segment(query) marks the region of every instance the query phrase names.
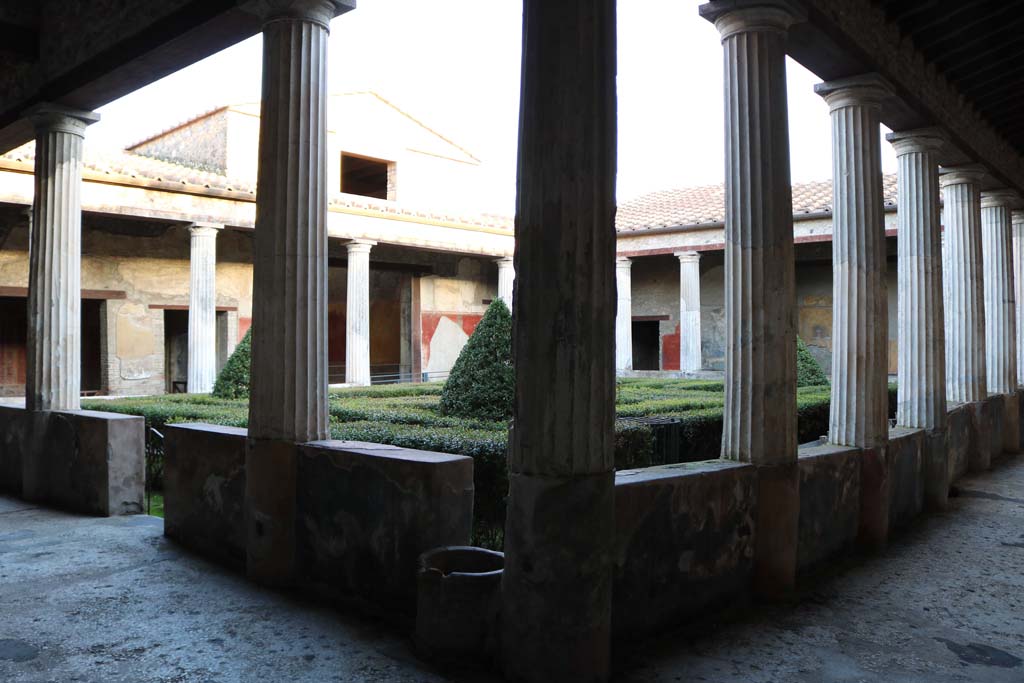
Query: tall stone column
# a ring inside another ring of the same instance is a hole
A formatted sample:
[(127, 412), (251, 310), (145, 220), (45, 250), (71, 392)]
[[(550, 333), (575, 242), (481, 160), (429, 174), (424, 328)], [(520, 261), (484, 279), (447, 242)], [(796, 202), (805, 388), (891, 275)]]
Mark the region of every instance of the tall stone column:
[(616, 258), (615, 265), (617, 300), (615, 324), (615, 367), (617, 371), (627, 371), (632, 370), (633, 355), (632, 350), (631, 276), (632, 261), (628, 258)]
[(945, 347), (941, 239), (937, 153), (944, 143), (941, 134), (930, 130), (895, 132), (887, 137), (895, 149), (898, 161), (898, 291), (898, 386), (897, 425), (930, 430), (944, 429), (946, 422)]
[(216, 287), (216, 240), (219, 228), (211, 225), (195, 224), (190, 228), (191, 238), (189, 322), (188, 329), (188, 392), (193, 393), (208, 393), (212, 391), (217, 372)]
[(262, 95), (254, 249), (252, 349), (248, 442), (246, 463), (247, 572), (253, 579), (270, 584), (288, 584), (293, 576), (296, 467), (296, 443), (327, 438), (327, 266), (326, 71), (329, 20), (355, 4), (333, 0), (268, 0), (264, 4)]
[(510, 257), (504, 257), (496, 261), (498, 268), (498, 298), (505, 302), (511, 312), (513, 304), (514, 283), (515, 277), (514, 260)]
[(1015, 315), (1017, 342), (1017, 374), (1016, 383), (1018, 387), (1024, 386), (1024, 328), (1024, 286), (1024, 210), (1013, 210), (1011, 214), (1015, 303)]
[(888, 324), (886, 270), (886, 252), (880, 148), (880, 109), (889, 92), (879, 77), (869, 74), (815, 85), (815, 90), (829, 104), (832, 128), (833, 188), (833, 345), (829, 442), (861, 449), (861, 470), (859, 540), (865, 547), (880, 548), (887, 541), (889, 525), (889, 470), (886, 448), (888, 441)]
[(814, 88), (829, 104), (832, 122), (833, 188), (833, 359), (829, 441), (833, 443), (869, 449), (884, 447), (888, 438), (887, 407), (888, 328), (887, 313), (886, 255), (880, 151), (880, 107), (889, 92), (875, 75), (866, 75), (819, 84)]
[(616, 0), (524, 0), (522, 69), (516, 224), (516, 317), (513, 334), (516, 392), (509, 452), (510, 485), (505, 540), (505, 567), (502, 578), (502, 657), (507, 678), (517, 681), (602, 681), (608, 678), (609, 666), (614, 513), (615, 291), (616, 61)]
[(1012, 255), (1011, 207), (1018, 197), (1014, 191), (995, 191), (981, 193), (981, 217), (983, 282), (985, 313), (986, 384), (990, 394), (1012, 394), (1016, 388), (1017, 367), (1016, 312)]
[(699, 252), (679, 252), (675, 254), (680, 262), (680, 370), (684, 372), (699, 371), (702, 367), (701, 344), (701, 320)]
[(354, 240), (348, 244), (346, 327), (346, 354), (345, 381), (350, 384), (368, 386), (371, 382), (370, 353), (370, 329), (369, 256), (371, 248), (376, 242), (368, 240)]
[(80, 408), (81, 339), (80, 334), (81, 297), (80, 272), (81, 250), (81, 171), (83, 142), (86, 127), (99, 120), (99, 114), (65, 108), (57, 105), (41, 104), (25, 112), (35, 129), (34, 198), (31, 217), (26, 384), (26, 407), (30, 410), (76, 410)]
[(949, 486), (946, 435), (947, 414), (946, 405), (944, 316), (942, 277), (942, 246), (937, 156), (945, 141), (940, 132), (929, 129), (891, 133), (887, 138), (894, 146), (898, 160), (898, 338), (898, 382), (897, 425), (925, 430), (923, 455), (924, 465), (925, 499), (930, 508), (941, 509), (946, 508)]
[(805, 19), (796, 2), (724, 0), (701, 5), (700, 13), (720, 31), (724, 51), (725, 95), (725, 265), (726, 339), (725, 403), (721, 457), (756, 464), (759, 469), (759, 504), (755, 558), (755, 588), (767, 598), (788, 592), (795, 583), (799, 497), (796, 420), (796, 304), (785, 53), (788, 27)]
[(957, 403), (968, 403), (980, 401), (987, 397), (987, 381), (985, 339), (985, 316), (982, 279), (982, 257), (979, 185), (984, 173), (975, 169), (962, 168), (943, 172), (940, 177), (943, 199), (943, 220), (945, 239), (944, 263), (947, 270), (943, 275), (945, 294), (947, 399)]

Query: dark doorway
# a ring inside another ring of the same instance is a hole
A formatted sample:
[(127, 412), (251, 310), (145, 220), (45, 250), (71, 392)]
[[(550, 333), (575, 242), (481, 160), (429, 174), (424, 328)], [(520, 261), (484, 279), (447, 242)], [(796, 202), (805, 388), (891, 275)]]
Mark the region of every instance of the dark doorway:
[(93, 395), (103, 392), (103, 381), (101, 373), (101, 317), (105, 301), (88, 299), (81, 302), (81, 363), (80, 390), (83, 395)]
[(632, 321), (632, 328), (633, 370), (660, 370), (660, 321)]
[(25, 393), (26, 374), (27, 320), (26, 298), (21, 297), (0, 297), (0, 396), (21, 396)]
[(188, 333), (188, 310), (171, 310), (164, 310), (164, 337), (166, 393), (187, 393)]

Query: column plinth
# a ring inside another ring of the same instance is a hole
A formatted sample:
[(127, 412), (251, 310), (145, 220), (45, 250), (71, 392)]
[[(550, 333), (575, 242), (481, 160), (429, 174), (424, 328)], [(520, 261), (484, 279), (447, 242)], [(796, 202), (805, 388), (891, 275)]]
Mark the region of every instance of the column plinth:
[(949, 401), (964, 403), (980, 401), (988, 396), (985, 342), (985, 314), (982, 275), (982, 247), (979, 185), (983, 175), (979, 169), (943, 169), (940, 179), (943, 201), (944, 249), (943, 258), (944, 268), (943, 272), (946, 340), (945, 344), (947, 397)]
[(348, 253), (347, 276), (346, 337), (346, 353), (345, 382), (356, 385), (367, 386), (371, 384), (370, 352), (370, 332), (369, 257), (371, 249), (377, 242), (366, 240), (355, 240), (346, 245)]
[(679, 252), (675, 254), (680, 262), (680, 370), (684, 372), (699, 371), (702, 367), (701, 344), (701, 320), (699, 252)]
[(190, 228), (190, 293), (188, 335), (188, 392), (193, 393), (208, 393), (212, 391), (217, 372), (216, 297), (216, 238), (219, 231), (218, 227), (197, 224)]
[(617, 371), (627, 371), (632, 370), (633, 355), (632, 350), (631, 278), (631, 271), (632, 261), (628, 258), (617, 258), (615, 264), (617, 300), (615, 324), (615, 366)]
[(515, 278), (514, 261), (512, 257), (507, 257), (496, 260), (498, 271), (498, 290), (497, 294), (498, 298), (502, 300), (511, 312), (513, 304), (514, 282)]
[(832, 123), (833, 186), (833, 352), (829, 442), (870, 449), (884, 446), (888, 439), (888, 327), (886, 273), (886, 255), (880, 151), (880, 108), (889, 91), (876, 76), (867, 75), (819, 84), (814, 89), (829, 105)]
[(724, 60), (725, 112), (725, 270), (726, 361), (721, 458), (753, 463), (759, 467), (759, 506), (754, 583), (757, 593), (770, 598), (786, 594), (795, 584), (799, 504), (799, 474), (797, 468), (796, 393), (796, 301), (785, 54), (788, 27), (805, 19), (802, 8), (790, 2), (727, 1), (703, 4), (699, 12), (721, 32)]
[(937, 154), (945, 142), (937, 131), (924, 130), (893, 133), (886, 138), (893, 144), (898, 160), (898, 296), (898, 385), (897, 425), (930, 430), (943, 429), (946, 424), (945, 350), (941, 239)]
[(81, 295), (81, 171), (83, 142), (86, 127), (100, 119), (98, 114), (65, 108), (57, 105), (40, 104), (25, 113), (35, 129), (34, 195), (30, 233), (26, 390), (26, 407), (30, 410), (76, 410), (80, 408), (81, 339), (80, 335)]
[(983, 283), (985, 314), (986, 381), (989, 394), (1008, 394), (1016, 391), (1017, 365), (1016, 311), (1012, 254), (1011, 207), (1017, 200), (1017, 192), (1009, 191), (981, 192), (981, 216)]

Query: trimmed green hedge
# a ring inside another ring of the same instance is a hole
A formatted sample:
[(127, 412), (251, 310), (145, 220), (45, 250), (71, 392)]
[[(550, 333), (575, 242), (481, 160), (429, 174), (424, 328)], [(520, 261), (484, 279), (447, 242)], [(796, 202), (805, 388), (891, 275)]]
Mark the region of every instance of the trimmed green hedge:
[(251, 337), (252, 329), (250, 328), (235, 348), (216, 379), (212, 392), (212, 396), (223, 399), (247, 399), (249, 395), (251, 352)]
[(492, 420), (508, 419), (512, 416), (515, 378), (511, 354), (512, 317), (506, 305), (501, 299), (495, 299), (491, 304), (460, 353), (445, 384), (438, 410), (445, 415)]

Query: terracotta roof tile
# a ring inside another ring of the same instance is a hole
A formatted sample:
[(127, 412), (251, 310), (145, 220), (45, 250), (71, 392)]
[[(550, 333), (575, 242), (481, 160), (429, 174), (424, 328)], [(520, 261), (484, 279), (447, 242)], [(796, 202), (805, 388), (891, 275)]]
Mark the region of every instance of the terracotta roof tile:
[[(724, 222), (724, 184), (714, 185), (660, 191), (647, 194), (623, 203), (618, 207), (616, 226), (618, 231), (639, 231), (663, 227), (677, 227)], [(831, 211), (832, 197), (832, 180), (793, 184), (792, 191), (794, 215)], [(886, 206), (894, 206), (896, 199), (896, 174), (883, 175), (883, 189)]]

